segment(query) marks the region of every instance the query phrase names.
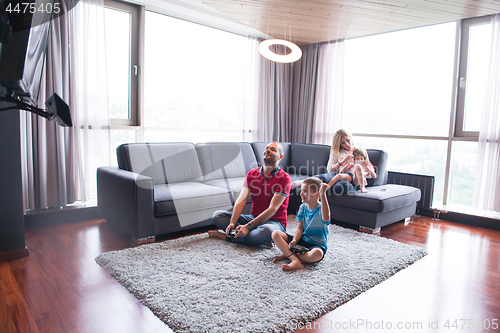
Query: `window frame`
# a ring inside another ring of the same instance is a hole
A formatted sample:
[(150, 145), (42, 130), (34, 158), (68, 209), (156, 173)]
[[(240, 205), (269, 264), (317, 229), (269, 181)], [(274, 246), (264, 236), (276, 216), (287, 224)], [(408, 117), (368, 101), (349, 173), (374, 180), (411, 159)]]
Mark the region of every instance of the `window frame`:
[(486, 24), (491, 22), (491, 15), (485, 16), (466, 19), (461, 21), (460, 52), (459, 71), (457, 79), (457, 96), (456, 115), (454, 133), (454, 137), (459, 138), (466, 138), (474, 140), (478, 140), (479, 136), (479, 131), (468, 131), (464, 130), (465, 112), (465, 105), (467, 74), (468, 66), (469, 42), (470, 28), (477, 25)]
[(139, 125), (139, 94), (141, 67), (139, 63), (139, 45), (140, 23), (141, 8), (140, 6), (113, 0), (104, 0), (104, 7), (127, 12), (130, 14), (130, 61), (129, 76), (130, 80), (129, 89), (129, 118), (123, 119), (110, 118), (110, 126), (113, 128), (120, 128)]

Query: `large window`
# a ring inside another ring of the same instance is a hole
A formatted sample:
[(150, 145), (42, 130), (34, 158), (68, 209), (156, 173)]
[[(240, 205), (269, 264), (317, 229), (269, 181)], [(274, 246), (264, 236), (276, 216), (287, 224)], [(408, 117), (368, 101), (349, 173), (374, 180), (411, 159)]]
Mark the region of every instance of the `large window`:
[(358, 135), (355, 142), (360, 147), (384, 149), (389, 153), (388, 169), (392, 171), (431, 175), (435, 176), (435, 187), (434, 198), (435, 202), (442, 202), (445, 182), (447, 142), (453, 98), (453, 93), (456, 23), (449, 23), (350, 40), (346, 41), (345, 67), (344, 106), (342, 118), (342, 127)]
[(344, 101), (342, 127), (355, 133), (356, 144), (362, 147), (383, 149), (389, 152), (388, 169), (395, 171), (431, 175), (435, 177), (434, 207), (439, 207), (444, 204), (452, 208), (471, 207), (474, 189), (479, 125), (480, 121), (490, 45), (490, 17), (468, 19), (458, 23), (449, 23), (355, 39), (346, 41)]
[(181, 141), (196, 142), (219, 141), (243, 141), (244, 81), (246, 54), (246, 37), (241, 36), (163, 15), (147, 11), (145, 20), (144, 112), (143, 110), (144, 141)]
[[(105, 1), (108, 89), (111, 130), (111, 151), (114, 152), (117, 145), (128, 142), (152, 142), (183, 141), (190, 142), (227, 141), (243, 141), (244, 103), (244, 87), (247, 38), (242, 36), (145, 10), (141, 7), (110, 0)], [(112, 156), (111, 161), (116, 162), (116, 158)]]
[(343, 126), (351, 132), (377, 134), (432, 136), (447, 136), (448, 132), (453, 89), (456, 23), (444, 24), (355, 39), (346, 41), (345, 56), (345, 74)]

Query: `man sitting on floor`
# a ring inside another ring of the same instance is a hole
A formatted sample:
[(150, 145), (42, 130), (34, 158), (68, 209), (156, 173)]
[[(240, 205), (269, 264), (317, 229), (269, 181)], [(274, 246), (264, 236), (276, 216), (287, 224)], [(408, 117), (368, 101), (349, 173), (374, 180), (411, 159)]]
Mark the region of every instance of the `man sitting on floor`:
[[(212, 218), (214, 224), (223, 230), (225, 234), (218, 231), (209, 231), (209, 237), (216, 237), (237, 243), (252, 245), (258, 245), (267, 244), (272, 246), (272, 240), (271, 235), (273, 231), (278, 230), (285, 232), (287, 223), (287, 210), (291, 183), (290, 176), (278, 166), (283, 156), (283, 147), (278, 142), (270, 142), (263, 153), (264, 161), (264, 166), (249, 171), (246, 176), (241, 193), (235, 203), (233, 211), (216, 211)], [(242, 214), (244, 208), (250, 195), (252, 203), (250, 215)]]

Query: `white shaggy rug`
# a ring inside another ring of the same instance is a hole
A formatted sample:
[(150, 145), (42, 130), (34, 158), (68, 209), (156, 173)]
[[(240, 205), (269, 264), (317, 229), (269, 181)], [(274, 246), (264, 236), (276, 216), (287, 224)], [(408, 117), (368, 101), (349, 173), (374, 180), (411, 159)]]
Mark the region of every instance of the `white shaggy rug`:
[[(100, 254), (95, 261), (105, 269), (158, 317), (175, 332), (292, 332), (298, 321), (307, 323), (331, 311), (413, 263), (427, 254), (424, 249), (376, 236), (357, 232), (331, 224), (327, 252), (322, 262), (307, 265), (303, 270), (287, 272), (281, 270), (281, 263), (272, 263), (273, 256), (281, 252), (276, 248), (243, 246), (217, 239), (208, 238), (207, 233)], [(288, 233), (293, 233), (297, 226), (297, 221), (290, 221)]]

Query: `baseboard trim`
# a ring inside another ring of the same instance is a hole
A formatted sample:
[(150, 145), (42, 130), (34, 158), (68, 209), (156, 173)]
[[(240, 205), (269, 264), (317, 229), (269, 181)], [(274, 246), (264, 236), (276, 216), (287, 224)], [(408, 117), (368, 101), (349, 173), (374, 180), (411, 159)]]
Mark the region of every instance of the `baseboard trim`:
[(99, 218), (97, 214), (97, 206), (91, 206), (89, 207), (76, 207), (54, 208), (42, 210), (34, 210), (26, 212), (24, 219), (25, 223), (25, 227), (31, 227), (49, 225), (72, 222), (95, 219)]
[[(465, 213), (450, 211), (440, 211), (440, 215), (437, 215), (438, 219), (436, 220), (444, 220), (452, 222), (460, 223), (468, 225), (473, 226), (495, 230), (500, 230), (500, 220), (494, 218), (469, 214)], [(420, 214), (424, 216), (435, 217), (435, 215), (432, 211), (428, 212), (422, 212), (421, 210)]]
[(22, 249), (10, 251), (1, 252), (0, 255), (0, 261), (13, 260), (22, 258), (27, 257), (29, 256), (29, 252), (27, 247), (23, 248), (25, 249)]

